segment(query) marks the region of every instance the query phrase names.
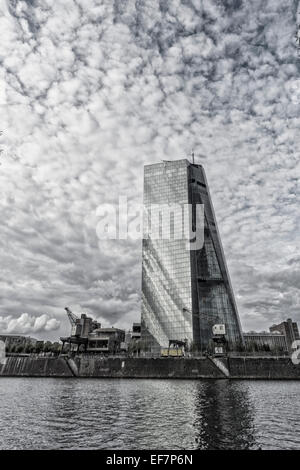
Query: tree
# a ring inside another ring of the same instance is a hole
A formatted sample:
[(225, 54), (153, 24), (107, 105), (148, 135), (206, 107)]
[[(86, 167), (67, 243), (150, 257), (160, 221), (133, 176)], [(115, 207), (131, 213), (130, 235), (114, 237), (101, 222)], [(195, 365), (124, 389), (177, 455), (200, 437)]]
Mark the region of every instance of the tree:
[(19, 354), (24, 352), (24, 346), (20, 344), (21, 345), (16, 346), (16, 353), (20, 353)]
[(27, 353), (32, 353), (33, 349), (33, 348), (32, 344), (28, 343), (27, 343), (24, 348), (24, 352)]
[(43, 349), (44, 352), (51, 352), (51, 348), (52, 344), (50, 341), (46, 341), (44, 344)]
[(53, 353), (58, 354), (60, 353), (61, 349), (61, 344), (57, 342), (53, 342), (55, 343), (52, 343), (52, 345), (51, 349)]
[(38, 354), (42, 352), (44, 346), (44, 342), (42, 341), (38, 341), (35, 345), (33, 349), (34, 352)]

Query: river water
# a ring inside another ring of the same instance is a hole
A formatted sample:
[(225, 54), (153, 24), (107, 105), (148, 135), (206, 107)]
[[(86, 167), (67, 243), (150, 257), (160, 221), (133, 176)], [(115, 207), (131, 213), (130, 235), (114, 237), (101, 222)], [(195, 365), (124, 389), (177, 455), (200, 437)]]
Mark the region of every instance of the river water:
[(217, 380), (158, 380), (102, 379), (0, 378), (0, 449), (139, 449), (182, 450), (207, 449), (300, 449), (300, 381), (239, 381)]

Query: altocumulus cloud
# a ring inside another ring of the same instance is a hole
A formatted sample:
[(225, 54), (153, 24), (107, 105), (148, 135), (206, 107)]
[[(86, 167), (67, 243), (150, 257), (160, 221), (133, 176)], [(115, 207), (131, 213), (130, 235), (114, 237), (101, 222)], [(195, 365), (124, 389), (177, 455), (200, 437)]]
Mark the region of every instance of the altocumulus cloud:
[[(24, 310), (33, 318), (39, 318), (42, 310), (61, 324), (59, 331), (50, 333), (47, 321), (39, 330), (51, 337), (66, 333), (68, 326), (62, 308), (68, 304), (75, 312), (87, 311), (105, 324), (127, 327), (140, 313), (141, 242), (127, 241), (100, 242), (96, 237), (97, 208), (100, 204), (117, 202), (119, 195), (125, 195), (133, 202), (142, 202), (142, 173), (144, 164), (187, 156), (193, 147), (206, 168), (242, 321), (245, 328), (263, 328), (283, 317), (292, 316), (299, 320), (300, 304), (299, 271), (300, 171), (299, 64), (294, 43), (297, 3), (289, 0), (150, 0), (14, 0), (1, 3), (0, 79), (1, 83), (0, 104), (3, 154), (0, 169), (1, 316), (16, 322)], [(34, 322), (30, 320), (27, 332), (34, 331)]]

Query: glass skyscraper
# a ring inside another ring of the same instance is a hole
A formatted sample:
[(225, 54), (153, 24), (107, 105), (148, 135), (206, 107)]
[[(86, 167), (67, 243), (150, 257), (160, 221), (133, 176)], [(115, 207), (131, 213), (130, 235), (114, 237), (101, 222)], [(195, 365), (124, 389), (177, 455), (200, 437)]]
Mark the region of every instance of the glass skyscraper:
[[(243, 343), (240, 322), (227, 268), (204, 170), (201, 165), (191, 164), (188, 160), (166, 161), (144, 167), (144, 230), (142, 254), (142, 338), (153, 352), (159, 351), (161, 347), (167, 347), (172, 340), (187, 341), (189, 345), (203, 352), (209, 349), (212, 344), (212, 326), (216, 324), (225, 324), (228, 347), (233, 350)], [(203, 231), (204, 241), (198, 249), (190, 249), (186, 238), (178, 236), (183, 226), (184, 220), (182, 207), (189, 204), (193, 207), (190, 225), (194, 231), (196, 225), (195, 210), (196, 204), (202, 204), (204, 208)], [(164, 212), (161, 208), (174, 207), (178, 208), (172, 212), (168, 220), (164, 220)]]

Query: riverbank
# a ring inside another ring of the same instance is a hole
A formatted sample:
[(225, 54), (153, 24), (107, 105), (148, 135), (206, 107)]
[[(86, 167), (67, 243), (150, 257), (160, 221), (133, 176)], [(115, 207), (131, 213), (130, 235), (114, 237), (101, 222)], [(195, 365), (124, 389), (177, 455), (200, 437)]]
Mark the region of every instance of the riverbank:
[(208, 358), (149, 358), (107, 357), (79, 355), (72, 358), (66, 356), (50, 357), (28, 356), (19, 356), (7, 357), (5, 365), (0, 365), (0, 377), (64, 377), (117, 378), (165, 378), (188, 379), (215, 378), (246, 379), (300, 379), (300, 365), (294, 365), (289, 357), (234, 357), (218, 359)]

